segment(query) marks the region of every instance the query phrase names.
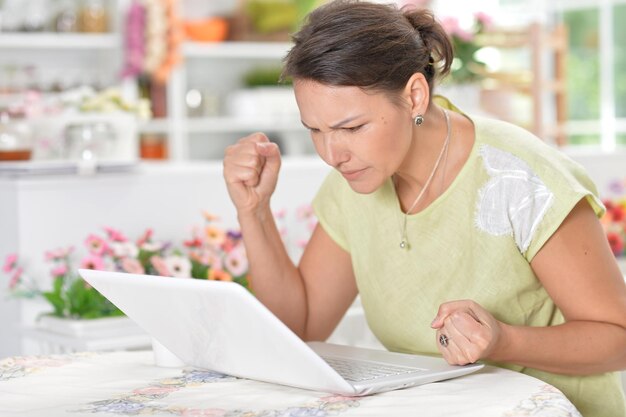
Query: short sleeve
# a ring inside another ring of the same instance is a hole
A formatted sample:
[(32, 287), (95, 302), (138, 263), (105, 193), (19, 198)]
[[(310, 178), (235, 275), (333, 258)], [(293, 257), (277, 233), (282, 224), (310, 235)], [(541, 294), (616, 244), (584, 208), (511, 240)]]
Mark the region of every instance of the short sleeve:
[(328, 235), (343, 249), (349, 252), (349, 245), (347, 237), (347, 220), (345, 216), (345, 206), (341, 203), (346, 197), (347, 190), (345, 181), (336, 171), (332, 171), (327, 176), (315, 197), (312, 206), (319, 222)]
[(562, 154), (558, 154), (552, 162), (547, 167), (545, 171), (540, 174), (547, 187), (553, 195), (553, 201), (547, 209), (544, 216), (538, 224), (527, 249), (524, 254), (529, 263), (548, 240), (557, 230), (573, 209), (582, 199), (586, 199), (590, 206), (594, 211), (597, 217), (604, 215), (605, 209), (598, 195), (596, 187), (582, 166)]

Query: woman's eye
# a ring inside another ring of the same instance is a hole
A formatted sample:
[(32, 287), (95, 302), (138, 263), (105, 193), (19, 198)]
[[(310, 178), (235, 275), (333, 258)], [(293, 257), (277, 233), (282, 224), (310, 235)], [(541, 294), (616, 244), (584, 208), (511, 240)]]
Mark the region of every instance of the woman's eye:
[(350, 132), (356, 132), (362, 128), (364, 126), (362, 125), (357, 125), (359, 126), (349, 127), (343, 128), (346, 130)]

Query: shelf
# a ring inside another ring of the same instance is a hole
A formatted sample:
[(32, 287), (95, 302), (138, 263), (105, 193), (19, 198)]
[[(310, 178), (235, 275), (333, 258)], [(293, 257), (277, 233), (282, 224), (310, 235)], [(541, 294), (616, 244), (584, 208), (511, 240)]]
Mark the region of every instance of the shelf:
[(74, 50), (79, 49), (85, 50), (98, 49), (112, 49), (120, 47), (120, 37), (116, 34), (78, 34), (50, 33), (43, 32), (39, 33), (0, 33), (0, 48), (7, 49), (45, 49), (49, 48), (56, 49), (70, 49)]
[[(243, 119), (235, 117), (221, 116), (219, 117), (193, 118), (181, 119), (183, 126), (187, 126), (184, 130), (188, 133), (238, 133), (256, 131), (305, 132), (305, 129), (299, 121), (280, 122), (275, 120), (253, 119)], [(145, 122), (141, 122), (138, 126), (139, 133), (168, 134), (170, 130), (171, 119), (155, 119)]]
[(171, 121), (166, 118), (158, 118), (147, 121), (143, 121), (139, 122), (138, 127), (138, 132), (142, 133), (165, 134), (169, 132)]
[(282, 122), (275, 120), (251, 120), (232, 117), (214, 117), (208, 118), (186, 119), (188, 133), (237, 133), (259, 131), (302, 132), (306, 132), (305, 129), (299, 121), (294, 121)]
[(196, 57), (201, 58), (223, 58), (246, 59), (282, 59), (293, 44), (286, 42), (216, 42), (212, 43), (192, 42), (184, 42), (181, 49), (183, 56), (190, 58)]

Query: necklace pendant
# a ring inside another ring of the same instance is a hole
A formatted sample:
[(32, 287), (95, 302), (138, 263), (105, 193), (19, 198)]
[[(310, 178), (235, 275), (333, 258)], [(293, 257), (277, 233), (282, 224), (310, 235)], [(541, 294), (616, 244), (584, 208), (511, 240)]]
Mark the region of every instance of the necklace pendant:
[(408, 245), (406, 241), (404, 240), (402, 240), (399, 245), (401, 249), (405, 249), (408, 248)]

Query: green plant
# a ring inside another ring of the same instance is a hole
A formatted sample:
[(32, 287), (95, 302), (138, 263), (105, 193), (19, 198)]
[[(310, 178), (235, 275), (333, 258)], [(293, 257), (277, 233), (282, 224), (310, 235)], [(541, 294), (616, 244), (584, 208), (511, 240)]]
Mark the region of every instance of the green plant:
[[(248, 288), (248, 264), (240, 233), (235, 230), (225, 230), (214, 225), (216, 218), (205, 213), (205, 226), (196, 230), (191, 240), (185, 241), (182, 250), (175, 248), (169, 243), (154, 240), (152, 230), (148, 229), (135, 241), (128, 240), (121, 232), (109, 227), (104, 227), (105, 235), (89, 234), (84, 243), (88, 253), (81, 258), (79, 268), (187, 278), (234, 281)], [(74, 246), (45, 252), (45, 260), (52, 265), (51, 273), (52, 281), (49, 289), (41, 289), (39, 281), (26, 275), (16, 253), (7, 256), (2, 270), (10, 276), (9, 285), (9, 292), (12, 296), (26, 298), (43, 297), (52, 307), (51, 315), (58, 317), (88, 319), (123, 315), (123, 313), (97, 291), (78, 276), (74, 263)]]
[(287, 85), (291, 85), (291, 80), (285, 80), (279, 84), (279, 80), (281, 73), (281, 67), (257, 67), (247, 72), (244, 76), (244, 85), (247, 87), (270, 86)]
[(246, 13), (250, 19), (255, 30), (259, 33), (266, 34), (284, 31), (293, 31), (297, 30), (303, 19), (317, 4), (317, 0), (250, 0), (246, 2)]
[(485, 66), (485, 63), (476, 58), (476, 52), (482, 47), (476, 40), (476, 36), (487, 30), (491, 23), (490, 17), (483, 13), (475, 13), (472, 25), (469, 29), (464, 29), (460, 24), (457, 18), (451, 17), (442, 18), (441, 23), (451, 40), (454, 50), (454, 59), (451, 67), (450, 82), (455, 83), (470, 83), (478, 81), (482, 79), (481, 74)]

